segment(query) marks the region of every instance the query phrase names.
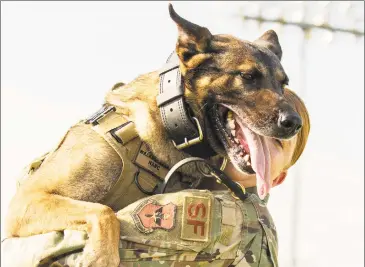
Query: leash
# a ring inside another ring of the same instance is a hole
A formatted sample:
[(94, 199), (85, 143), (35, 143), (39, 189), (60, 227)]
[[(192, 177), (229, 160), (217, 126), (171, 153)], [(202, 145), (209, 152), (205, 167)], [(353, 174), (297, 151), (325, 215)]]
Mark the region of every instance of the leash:
[[(156, 189), (155, 193), (163, 194), (164, 193), (172, 175), (180, 168), (185, 165), (191, 163), (195, 163), (198, 169), (205, 177), (209, 177), (214, 179), (217, 183), (225, 185), (231, 192), (234, 198), (244, 201), (248, 196), (246, 192), (245, 188), (238, 183), (233, 181), (221, 170), (225, 169), (223, 168), (218, 169), (208, 163), (208, 161), (202, 158), (196, 157), (190, 157), (180, 161), (173, 166), (169, 171), (166, 176), (164, 180)], [(191, 184), (191, 188), (195, 188), (200, 181), (200, 179), (197, 179), (197, 183)], [(201, 166), (196, 163), (202, 163), (206, 170), (203, 170)], [(223, 164), (227, 163), (225, 160)]]

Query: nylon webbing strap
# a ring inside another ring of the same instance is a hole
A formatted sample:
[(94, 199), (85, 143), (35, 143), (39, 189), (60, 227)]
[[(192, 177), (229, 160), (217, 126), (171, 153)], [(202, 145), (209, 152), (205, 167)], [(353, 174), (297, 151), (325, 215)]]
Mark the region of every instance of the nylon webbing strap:
[(190, 116), (187, 105), (184, 100), (184, 87), (179, 67), (179, 60), (177, 55), (175, 52), (168, 58), (167, 62), (160, 71), (160, 89), (159, 94), (157, 97), (157, 104), (160, 110), (163, 124), (169, 136), (173, 141), (176, 148), (185, 152), (191, 155), (206, 158), (215, 155), (215, 152), (212, 150), (204, 136), (204, 129), (196, 118)]

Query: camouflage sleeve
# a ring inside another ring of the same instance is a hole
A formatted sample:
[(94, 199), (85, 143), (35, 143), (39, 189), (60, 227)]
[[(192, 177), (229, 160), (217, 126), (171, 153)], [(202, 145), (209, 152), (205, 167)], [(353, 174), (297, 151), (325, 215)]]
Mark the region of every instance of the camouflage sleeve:
[[(121, 266), (162, 266), (194, 266), (263, 266), (268, 267), (277, 266), (276, 253), (277, 248), (275, 228), (265, 205), (254, 193), (244, 202), (236, 200), (226, 192), (218, 192), (214, 193), (204, 190), (186, 190), (181, 192), (152, 196), (136, 202), (119, 211), (117, 215), (121, 222), (121, 233), (120, 250)], [(87, 239), (78, 232), (68, 232), (71, 237), (79, 235), (78, 242), (65, 242), (66, 236), (51, 245), (51, 237), (48, 237), (48, 247), (44, 245), (47, 241), (45, 236), (36, 236), (44, 242), (39, 249), (31, 252), (32, 264), (15, 265), (13, 264), (4, 266), (43, 266), (77, 266), (84, 255), (80, 249), (87, 243)], [(14, 242), (12, 248), (9, 242), (19, 241), (23, 244), (17, 244), (18, 249), (30, 246), (31, 237), (20, 240), (12, 239), (6, 241), (8, 245), (8, 252), (14, 252), (16, 247)]]

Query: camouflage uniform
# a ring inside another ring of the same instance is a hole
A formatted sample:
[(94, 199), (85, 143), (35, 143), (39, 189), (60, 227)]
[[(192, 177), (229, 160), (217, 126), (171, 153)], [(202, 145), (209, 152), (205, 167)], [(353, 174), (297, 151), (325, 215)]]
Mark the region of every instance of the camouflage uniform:
[[(275, 226), (266, 206), (267, 197), (263, 202), (254, 192), (256, 188), (249, 188), (250, 195), (245, 201), (237, 200), (226, 191), (186, 190), (182, 192), (151, 196), (140, 200), (119, 211), (117, 215), (121, 222), (120, 254), (121, 262), (120, 266), (132, 267), (156, 266), (163, 267), (194, 266), (246, 266), (251, 267), (262, 266), (267, 267), (278, 266), (277, 255), (277, 239)], [(13, 238), (3, 241), (2, 245), (5, 267), (50, 266), (78, 266), (83, 256), (82, 249), (87, 243), (87, 237), (84, 232), (72, 231), (55, 232), (24, 238)]]

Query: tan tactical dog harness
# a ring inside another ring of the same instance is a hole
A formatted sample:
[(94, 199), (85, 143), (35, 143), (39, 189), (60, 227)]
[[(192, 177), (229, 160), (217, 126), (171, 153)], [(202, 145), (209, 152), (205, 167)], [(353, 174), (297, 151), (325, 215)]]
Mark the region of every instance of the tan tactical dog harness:
[[(88, 125), (102, 137), (117, 153), (123, 163), (122, 171), (118, 179), (102, 202), (102, 203), (111, 207), (116, 211), (136, 201), (149, 195), (153, 195), (158, 186), (164, 179), (169, 170), (166, 166), (164, 166), (154, 157), (146, 143), (141, 140), (136, 131), (133, 122), (128, 120), (121, 114), (117, 113), (115, 107), (111, 106), (103, 106), (103, 108), (87, 119), (80, 122)], [(67, 133), (66, 134), (55, 149), (34, 160), (31, 164), (26, 167), (24, 175), (18, 181), (18, 186), (44, 163), (49, 155), (57, 150), (60, 146)], [(174, 185), (174, 190), (181, 190), (191, 188), (195, 179), (191, 177), (184, 176), (176, 172), (174, 178), (180, 181)]]
[[(109, 206), (116, 210), (124, 207), (146, 196), (164, 192), (170, 180), (175, 181), (171, 187), (174, 191), (193, 188), (200, 182), (196, 178), (181, 175), (177, 170), (184, 165), (193, 162), (199, 162), (207, 167), (205, 172), (197, 165), (202, 175), (213, 178), (219, 183), (223, 183), (233, 194), (237, 198), (243, 200), (247, 198), (245, 190), (240, 184), (233, 181), (226, 176), (221, 169), (217, 169), (209, 164), (206, 159), (216, 154), (210, 146), (197, 119), (190, 116), (191, 112), (184, 100), (184, 89), (177, 54), (173, 52), (160, 72), (160, 89), (157, 102), (162, 118), (163, 125), (175, 147), (177, 149), (194, 156), (183, 160), (179, 162), (169, 170), (154, 157), (147, 145), (138, 136), (133, 122), (116, 112), (116, 107), (105, 105), (89, 119), (81, 122), (87, 124), (101, 136), (116, 152), (121, 158), (123, 165), (122, 171), (118, 179), (101, 203)], [(21, 179), (27, 178), (33, 172), (39, 168), (49, 154), (57, 150), (62, 143), (63, 138), (56, 149), (35, 160), (26, 168), (26, 172)], [(224, 159), (222, 167), (226, 162)]]
[[(133, 121), (129, 121), (121, 114), (116, 113), (115, 107), (109, 106), (102, 109), (84, 123), (91, 125), (92, 129), (102, 136), (118, 154), (123, 162), (123, 169), (116, 183), (102, 202), (116, 210), (117, 210), (146, 196), (155, 194), (158, 186), (165, 178), (169, 170), (166, 166), (162, 165), (152, 154), (147, 144), (140, 139), (135, 129)], [(191, 188), (194, 178), (183, 176), (179, 173), (175, 173), (175, 178), (180, 178), (174, 189), (179, 190)]]

